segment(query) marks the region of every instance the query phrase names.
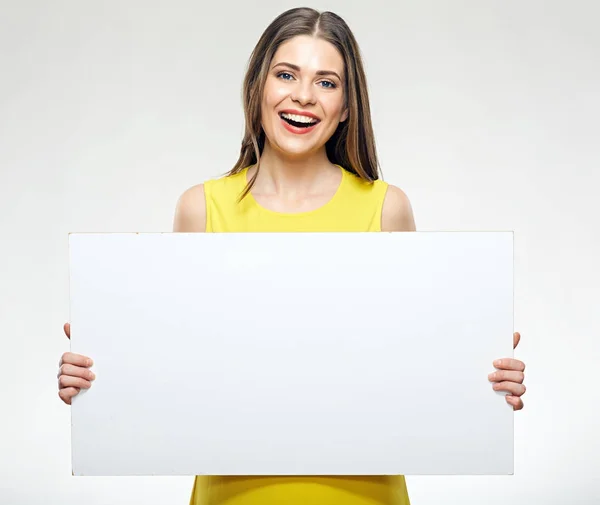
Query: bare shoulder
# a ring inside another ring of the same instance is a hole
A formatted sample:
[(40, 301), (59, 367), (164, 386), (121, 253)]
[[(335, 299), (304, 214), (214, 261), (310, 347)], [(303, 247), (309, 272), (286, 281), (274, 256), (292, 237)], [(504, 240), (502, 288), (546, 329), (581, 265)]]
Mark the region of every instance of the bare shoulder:
[(400, 231), (416, 231), (416, 227), (411, 203), (408, 197), (403, 190), (390, 184), (387, 190), (382, 209), (381, 230), (385, 232)]
[(185, 190), (177, 201), (173, 225), (173, 232), (206, 232), (206, 202), (204, 188), (204, 184), (198, 184)]

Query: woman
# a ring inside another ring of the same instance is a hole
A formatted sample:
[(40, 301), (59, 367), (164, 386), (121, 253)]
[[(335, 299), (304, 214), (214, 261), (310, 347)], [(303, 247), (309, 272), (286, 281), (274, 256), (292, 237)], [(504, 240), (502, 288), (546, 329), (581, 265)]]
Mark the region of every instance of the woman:
[[(365, 77), (357, 43), (345, 22), (335, 14), (302, 8), (287, 11), (274, 20), (262, 36), (251, 56), (243, 88), (246, 128), (238, 161), (226, 176), (191, 187), (177, 201), (173, 231), (183, 232), (415, 231), (415, 225), (410, 202), (402, 190), (380, 180)], [(195, 479), (190, 505), (258, 505), (281, 504), (315, 505), (410, 504), (404, 476), (348, 477), (199, 477)], [(59, 374), (59, 396), (68, 405), (81, 388), (89, 388), (94, 377), (89, 368), (91, 359), (65, 352)], [(511, 358), (493, 364), (501, 370), (489, 376), (495, 390), (507, 391), (506, 401), (516, 410), (522, 408), (524, 363)], [(518, 344), (519, 334), (514, 334), (514, 345)], [(66, 323), (65, 332), (70, 336), (70, 328)]]

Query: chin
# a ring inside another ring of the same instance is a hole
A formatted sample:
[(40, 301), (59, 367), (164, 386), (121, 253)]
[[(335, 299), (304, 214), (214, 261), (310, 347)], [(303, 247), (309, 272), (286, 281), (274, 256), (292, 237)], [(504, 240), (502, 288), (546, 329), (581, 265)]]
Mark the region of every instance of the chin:
[(324, 148), (328, 134), (328, 130), (332, 129), (328, 121), (320, 121), (315, 130), (300, 134), (301, 130), (297, 129), (291, 131), (283, 124), (283, 120), (277, 114), (275, 121), (271, 118), (263, 123), (263, 129), (272, 148), (284, 156), (296, 158), (310, 156)]
[(310, 138), (310, 136), (292, 136), (276, 134), (272, 136), (268, 136), (271, 147), (283, 155), (294, 157), (310, 156), (325, 148), (325, 142), (321, 135), (320, 138)]

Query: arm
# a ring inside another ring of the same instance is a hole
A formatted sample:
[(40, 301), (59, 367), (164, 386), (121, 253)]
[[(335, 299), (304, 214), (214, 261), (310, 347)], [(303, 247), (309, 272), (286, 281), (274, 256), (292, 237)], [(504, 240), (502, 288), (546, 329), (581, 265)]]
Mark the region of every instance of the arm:
[(381, 227), (381, 231), (387, 232), (404, 231), (416, 231), (416, 227), (412, 207), (407, 195), (399, 188), (393, 185), (389, 185), (384, 201), (382, 210)]
[(206, 232), (206, 204), (203, 184), (198, 184), (186, 190), (179, 198), (176, 206), (173, 227), (173, 232), (182, 232), (186, 233), (195, 232)]

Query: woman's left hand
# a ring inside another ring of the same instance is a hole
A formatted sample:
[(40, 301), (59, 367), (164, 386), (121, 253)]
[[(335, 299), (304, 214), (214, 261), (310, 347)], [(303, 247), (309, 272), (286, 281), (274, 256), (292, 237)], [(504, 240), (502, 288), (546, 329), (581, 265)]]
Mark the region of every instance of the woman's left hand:
[[(505, 358), (494, 361), (493, 365), (499, 370), (490, 374), (488, 378), (493, 384), (494, 391), (507, 391), (509, 394), (505, 396), (507, 402), (513, 406), (513, 411), (521, 410), (524, 406), (521, 396), (525, 393), (524, 376), (525, 364), (521, 361), (511, 358)], [(516, 331), (513, 335), (513, 348), (516, 348), (520, 340), (520, 334)]]

